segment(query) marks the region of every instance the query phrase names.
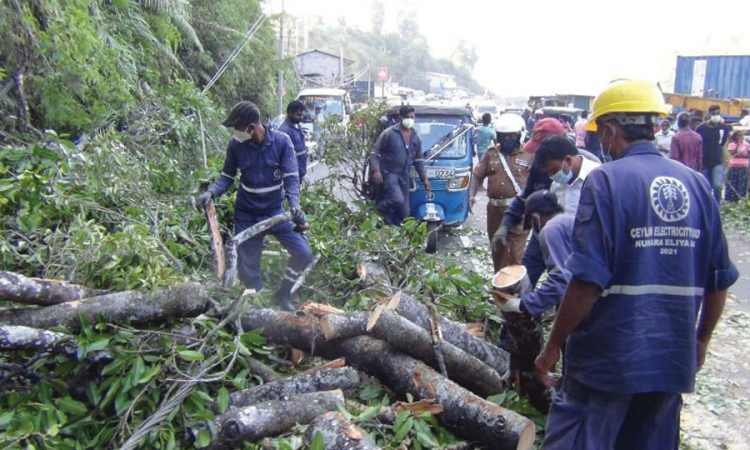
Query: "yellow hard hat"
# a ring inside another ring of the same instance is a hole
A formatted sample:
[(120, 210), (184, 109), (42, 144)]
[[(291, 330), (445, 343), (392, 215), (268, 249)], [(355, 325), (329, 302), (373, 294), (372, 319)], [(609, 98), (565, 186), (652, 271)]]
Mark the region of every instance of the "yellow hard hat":
[(595, 98), (593, 108), (593, 113), (586, 126), (587, 131), (597, 131), (596, 120), (607, 114), (618, 113), (650, 113), (658, 115), (667, 115), (670, 109), (666, 104), (662, 93), (656, 85), (647, 81), (622, 79), (614, 81)]

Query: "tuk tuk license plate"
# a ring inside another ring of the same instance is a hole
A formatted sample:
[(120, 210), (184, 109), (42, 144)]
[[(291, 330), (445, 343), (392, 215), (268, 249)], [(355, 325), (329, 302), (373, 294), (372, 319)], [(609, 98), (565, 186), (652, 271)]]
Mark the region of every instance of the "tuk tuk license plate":
[[(455, 172), (455, 168), (447, 167), (430, 167), (425, 167), (427, 177), (430, 179), (450, 179), (454, 177)], [(419, 177), (418, 176), (415, 169), (413, 167), (410, 172), (410, 176), (415, 179)]]

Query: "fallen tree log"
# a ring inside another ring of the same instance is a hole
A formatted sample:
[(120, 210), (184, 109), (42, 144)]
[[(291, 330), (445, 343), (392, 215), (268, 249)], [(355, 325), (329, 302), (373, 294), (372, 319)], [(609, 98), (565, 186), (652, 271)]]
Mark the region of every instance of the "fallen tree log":
[(324, 369), (310, 373), (304, 373), (293, 377), (280, 379), (255, 387), (230, 394), (229, 405), (235, 407), (242, 407), (273, 400), (284, 400), (300, 394), (337, 389), (344, 390), (350, 389), (359, 385), (360, 381), (357, 371), (349, 367), (338, 369)]
[(73, 357), (77, 354), (78, 347), (72, 336), (62, 333), (15, 325), (5, 325), (0, 327), (0, 350), (33, 350), (39, 352), (46, 352), (61, 353)]
[(316, 418), (310, 425), (306, 431), (304, 437), (304, 441), (307, 446), (310, 446), (317, 435), (321, 435), (325, 450), (378, 450), (382, 447), (377, 446), (366, 434), (351, 422), (345, 418), (343, 414), (336, 412), (328, 412)]
[(303, 349), (330, 359), (344, 356), (349, 364), (375, 377), (401, 395), (411, 394), (415, 399), (435, 399), (445, 410), (437, 417), (442, 424), (459, 435), (472, 440), (478, 440), (494, 449), (529, 449), (535, 440), (533, 423), (521, 415), (496, 405), (481, 398), (442, 376), (425, 364), (405, 355), (386, 343), (368, 336), (360, 336), (340, 341), (326, 342), (317, 326), (317, 320), (307, 316), (272, 310), (249, 310), (242, 318), (242, 325), (244, 330), (263, 329), (263, 335), (271, 342)]
[(334, 390), (297, 395), (287, 400), (272, 401), (240, 408), (233, 408), (216, 419), (219, 429), (219, 437), (222, 442), (235, 442), (241, 440), (247, 440), (254, 441), (269, 436), (274, 436), (284, 433), (298, 424), (308, 424), (325, 412), (334, 410), (340, 405), (344, 405), (344, 397), (341, 390)]
[[(441, 315), (437, 315), (437, 320), (445, 340), (491, 367), (501, 375), (505, 374), (509, 367), (509, 356), (507, 352), (478, 337), (474, 336), (465, 325), (452, 321)], [(410, 295), (402, 293), (400, 300), (396, 306), (395, 310), (398, 314), (426, 330), (430, 330), (430, 321), (431, 315), (428, 307)]]
[[(533, 317), (527, 313), (502, 312), (508, 329), (511, 377), (519, 394), (527, 397), (532, 405), (538, 410), (545, 413), (549, 410), (550, 402), (550, 391), (537, 377), (535, 371), (535, 358), (542, 350), (544, 333), (541, 318)], [(505, 267), (492, 278), (493, 292), (502, 297), (510, 296), (515, 297), (521, 297), (533, 289), (527, 275), (525, 266), (517, 265)]]
[(46, 329), (63, 325), (73, 332), (81, 331), (81, 317), (94, 324), (99, 317), (108, 322), (131, 322), (135, 324), (161, 323), (180, 318), (197, 316), (206, 311), (214, 290), (199, 283), (183, 283), (151, 292), (143, 291), (126, 291), (40, 308), (28, 308), (8, 309), (0, 311), (0, 325), (21, 325), (39, 329)]
[(250, 357), (246, 357), (245, 360), (247, 363), (253, 374), (258, 376), (266, 383), (279, 379), (280, 375), (271, 368), (262, 362), (254, 358)]
[[(410, 321), (389, 310), (381, 308), (379, 316), (369, 332), (373, 337), (388, 342), (400, 351), (423, 361), (435, 369), (439, 369), (439, 364), (433, 346), (433, 341), (429, 332)], [(449, 343), (443, 341), (439, 344), (449, 378), (477, 394), (485, 397), (503, 391), (504, 380), (496, 371), (479, 360)], [(346, 338), (368, 334), (367, 328), (373, 313), (331, 314), (323, 316), (320, 320), (320, 329), (327, 340)]]
[(5, 301), (45, 306), (53, 305), (105, 294), (105, 290), (98, 290), (57, 280), (32, 278), (8, 271), (0, 271), (0, 300)]

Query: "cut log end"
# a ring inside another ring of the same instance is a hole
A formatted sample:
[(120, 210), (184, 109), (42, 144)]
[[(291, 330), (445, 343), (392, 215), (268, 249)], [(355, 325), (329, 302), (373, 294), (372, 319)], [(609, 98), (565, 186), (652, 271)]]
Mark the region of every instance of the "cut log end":
[(513, 288), (518, 283), (527, 275), (527, 271), (524, 265), (511, 265), (502, 269), (493, 277), (492, 284), (494, 289), (506, 291)]

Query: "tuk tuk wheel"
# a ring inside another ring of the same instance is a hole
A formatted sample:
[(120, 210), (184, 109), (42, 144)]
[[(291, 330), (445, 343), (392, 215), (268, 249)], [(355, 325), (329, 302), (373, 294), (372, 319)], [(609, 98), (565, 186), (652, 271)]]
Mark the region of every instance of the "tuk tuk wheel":
[(440, 224), (439, 222), (428, 222), (427, 225), (428, 235), (426, 249), (426, 253), (431, 254), (436, 253), (437, 249)]

